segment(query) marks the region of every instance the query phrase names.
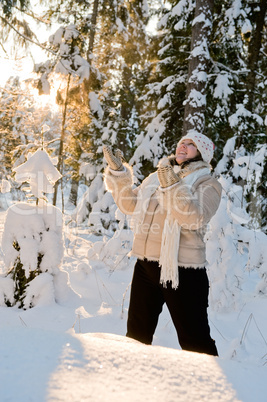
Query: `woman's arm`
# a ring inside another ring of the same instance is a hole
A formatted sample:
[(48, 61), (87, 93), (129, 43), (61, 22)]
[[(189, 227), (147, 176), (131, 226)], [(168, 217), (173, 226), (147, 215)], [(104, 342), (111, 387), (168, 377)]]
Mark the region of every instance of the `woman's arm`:
[(133, 213), (137, 202), (137, 191), (132, 189), (133, 181), (133, 175), (132, 170), (130, 166), (124, 163), (124, 171), (116, 171), (111, 169), (107, 167), (104, 174), (104, 179), (105, 185), (107, 190), (111, 192), (115, 202), (122, 213), (130, 215)]

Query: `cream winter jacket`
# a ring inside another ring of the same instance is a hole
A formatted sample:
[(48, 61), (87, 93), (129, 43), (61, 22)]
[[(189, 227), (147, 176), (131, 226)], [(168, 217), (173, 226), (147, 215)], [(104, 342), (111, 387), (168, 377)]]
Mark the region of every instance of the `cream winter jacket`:
[[(134, 233), (134, 238), (131, 256), (132, 255), (141, 259), (145, 258), (152, 261), (159, 261), (160, 256), (162, 233), (168, 209), (181, 227), (178, 260), (178, 265), (184, 267), (203, 268), (206, 264), (206, 258), (204, 237), (208, 223), (218, 208), (221, 197), (221, 186), (219, 182), (209, 174), (205, 174), (196, 180), (192, 187), (186, 186), (182, 177), (178, 183), (165, 191), (156, 190), (149, 200), (148, 205), (144, 206), (146, 210), (143, 222), (139, 230)], [(141, 186), (133, 189), (133, 176), (131, 168), (125, 164), (126, 171), (118, 173), (107, 168), (105, 174), (105, 180), (106, 188), (111, 192), (116, 203), (119, 208), (124, 214), (131, 215), (134, 213)], [(189, 164), (185, 170), (184, 177), (198, 169), (207, 167), (206, 163), (202, 161), (197, 161)]]

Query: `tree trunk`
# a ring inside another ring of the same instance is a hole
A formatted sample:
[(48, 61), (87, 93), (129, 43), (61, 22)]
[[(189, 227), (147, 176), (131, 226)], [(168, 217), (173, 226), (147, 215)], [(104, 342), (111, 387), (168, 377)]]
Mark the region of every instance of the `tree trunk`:
[[(57, 167), (58, 171), (62, 174), (63, 172), (63, 168), (62, 170), (63, 164), (63, 154), (65, 135), (65, 128), (67, 111), (69, 92), (71, 74), (68, 75), (68, 76), (66, 92), (62, 120), (62, 125), (60, 143), (59, 147), (58, 162)], [(58, 187), (59, 183), (62, 178), (55, 183), (55, 184), (53, 200), (53, 205), (56, 206), (57, 196)]]
[(191, 129), (200, 133), (204, 133), (205, 127), (206, 94), (207, 74), (210, 59), (208, 47), (209, 43), (209, 38), (212, 26), (212, 17), (214, 4), (214, 0), (196, 0), (196, 5), (194, 19), (192, 27), (191, 48), (189, 63), (184, 116), (183, 129), (183, 135), (186, 135)]
[(94, 44), (95, 33), (96, 29), (96, 25), (98, 13), (99, 0), (94, 0), (92, 17), (91, 20), (91, 26), (89, 38), (89, 44), (87, 52), (87, 60), (90, 64), (90, 56), (93, 50)]
[(256, 72), (258, 65), (259, 55), (262, 42), (262, 34), (264, 26), (267, 9), (267, 0), (260, 0), (260, 11), (257, 12), (256, 19), (256, 28), (254, 33), (253, 31), (249, 47), (249, 55), (248, 66), (249, 72), (247, 78), (247, 85), (248, 95), (249, 99), (248, 100), (247, 109), (252, 112), (253, 110), (254, 99), (256, 78)]
[(72, 176), (71, 183), (71, 188), (68, 203), (70, 203), (74, 205), (75, 206), (77, 206), (78, 192), (79, 182), (80, 181), (73, 177)]
[[(92, 85), (93, 78), (92, 75), (91, 66), (92, 60), (91, 56), (93, 52), (94, 45), (97, 19), (98, 14), (99, 0), (94, 0), (92, 17), (91, 18), (91, 26), (89, 36), (89, 43), (86, 55), (87, 55), (87, 61), (89, 64), (90, 68), (90, 72), (89, 79), (85, 79), (83, 82), (84, 93), (87, 97), (87, 99), (90, 92)], [(88, 108), (89, 106), (89, 100), (88, 102)]]

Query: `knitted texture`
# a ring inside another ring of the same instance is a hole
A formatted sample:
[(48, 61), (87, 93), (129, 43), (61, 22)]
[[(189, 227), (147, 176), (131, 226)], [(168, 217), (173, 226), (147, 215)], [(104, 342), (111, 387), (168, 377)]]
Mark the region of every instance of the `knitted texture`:
[(113, 153), (110, 147), (105, 145), (104, 144), (103, 149), (104, 156), (107, 162), (111, 169), (119, 171), (123, 171), (124, 169), (122, 162), (123, 160), (123, 155), (122, 151), (118, 150), (118, 148), (115, 152), (115, 156)]
[(160, 165), (158, 168), (158, 172), (157, 170), (159, 182), (161, 187), (164, 188), (171, 186), (175, 184), (180, 181), (179, 177), (174, 171), (171, 165), (169, 164), (165, 165)]
[(206, 136), (192, 130), (188, 134), (182, 137), (178, 143), (177, 146), (179, 146), (183, 140), (189, 139), (193, 141), (194, 142), (202, 157), (204, 162), (210, 163), (210, 162), (213, 157), (213, 155), (215, 147), (212, 141)]

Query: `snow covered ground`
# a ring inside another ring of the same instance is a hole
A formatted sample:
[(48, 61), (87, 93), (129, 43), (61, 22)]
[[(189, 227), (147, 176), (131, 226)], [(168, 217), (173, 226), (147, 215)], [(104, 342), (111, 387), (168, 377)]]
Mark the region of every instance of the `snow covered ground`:
[[(69, 228), (64, 237), (66, 246), (63, 267), (69, 273), (70, 283), (74, 291), (62, 304), (46, 303), (25, 311), (17, 308), (0, 307), (0, 401), (22, 402), (31, 401), (117, 401), (121, 399), (127, 401), (235, 401), (260, 402), (266, 401), (267, 387), (267, 297), (248, 296), (245, 303), (239, 310), (226, 313), (209, 312), (212, 335), (216, 341), (220, 356), (219, 358), (180, 350), (172, 323), (166, 309), (162, 313), (152, 346), (147, 346), (124, 337), (126, 325), (132, 270), (132, 266), (111, 270), (105, 263), (95, 260), (88, 261), (87, 255), (92, 243), (101, 239), (91, 234), (87, 227)], [(0, 237), (3, 231), (4, 212), (0, 212)]]
[(61, 331), (42, 330), (35, 328), (10, 328), (1, 330), (1, 401), (105, 401), (241, 401), (266, 401), (266, 389), (262, 368), (194, 353), (156, 346), (146, 346), (121, 336), (102, 333), (75, 334), (73, 330)]

